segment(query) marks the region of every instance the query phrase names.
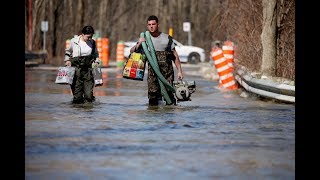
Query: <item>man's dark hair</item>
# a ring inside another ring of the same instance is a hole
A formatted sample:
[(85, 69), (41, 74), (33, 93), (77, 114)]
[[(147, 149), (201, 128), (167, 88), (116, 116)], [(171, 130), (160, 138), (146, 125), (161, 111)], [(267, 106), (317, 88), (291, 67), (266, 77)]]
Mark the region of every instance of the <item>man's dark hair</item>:
[(94, 30), (92, 26), (84, 26), (82, 30), (82, 33), (86, 35), (87, 34), (94, 34)]
[(158, 19), (157, 16), (153, 15), (152, 15), (148, 17), (147, 22), (151, 20), (155, 20), (156, 22), (157, 23), (158, 23)]

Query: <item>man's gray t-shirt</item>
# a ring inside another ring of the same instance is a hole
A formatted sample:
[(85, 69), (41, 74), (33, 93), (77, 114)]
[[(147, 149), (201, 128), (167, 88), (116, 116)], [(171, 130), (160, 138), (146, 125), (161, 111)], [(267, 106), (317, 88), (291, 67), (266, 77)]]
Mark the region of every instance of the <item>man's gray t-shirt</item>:
[[(168, 37), (169, 35), (165, 33), (160, 32), (162, 33), (157, 37), (153, 37), (152, 35), (150, 36), (153, 43), (153, 44), (155, 51), (165, 51), (165, 49), (168, 45), (169, 40)], [(174, 43), (172, 43), (171, 46), (171, 50), (175, 47)]]

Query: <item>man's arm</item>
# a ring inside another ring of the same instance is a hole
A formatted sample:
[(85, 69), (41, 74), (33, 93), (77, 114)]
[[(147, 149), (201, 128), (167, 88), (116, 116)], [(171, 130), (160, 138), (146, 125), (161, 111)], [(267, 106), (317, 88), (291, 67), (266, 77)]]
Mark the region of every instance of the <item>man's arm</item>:
[(143, 41), (146, 41), (145, 38), (141, 37), (141, 39), (140, 37), (136, 45), (134, 46), (130, 49), (130, 53), (132, 53), (136, 51), (141, 45)]
[(181, 80), (183, 79), (182, 68), (181, 67), (181, 63), (178, 55), (175, 49), (172, 50), (175, 57), (175, 58), (174, 62), (176, 67), (178, 71), (177, 76), (178, 74), (178, 79)]

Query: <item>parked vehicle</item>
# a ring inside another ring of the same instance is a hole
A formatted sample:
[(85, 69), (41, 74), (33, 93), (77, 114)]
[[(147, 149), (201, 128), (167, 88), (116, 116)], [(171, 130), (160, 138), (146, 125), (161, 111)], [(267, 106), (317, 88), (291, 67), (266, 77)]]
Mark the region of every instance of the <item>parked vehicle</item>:
[(202, 48), (194, 46), (183, 45), (183, 44), (174, 39), (173, 38), (174, 45), (175, 43), (175, 48), (179, 56), (181, 62), (189, 63), (192, 64), (196, 64), (200, 62), (205, 62), (205, 58), (206, 58), (205, 54), (205, 50)]
[[(196, 64), (200, 62), (204, 62), (206, 61), (205, 50), (202, 48), (194, 46), (183, 45), (183, 44), (174, 39), (173, 40), (174, 45), (175, 43), (175, 48), (179, 56), (181, 62), (185, 63)], [(124, 54), (126, 58), (129, 58), (130, 53), (130, 49), (138, 42), (136, 41), (126, 41), (128, 42), (124, 42), (125, 47), (124, 50)]]

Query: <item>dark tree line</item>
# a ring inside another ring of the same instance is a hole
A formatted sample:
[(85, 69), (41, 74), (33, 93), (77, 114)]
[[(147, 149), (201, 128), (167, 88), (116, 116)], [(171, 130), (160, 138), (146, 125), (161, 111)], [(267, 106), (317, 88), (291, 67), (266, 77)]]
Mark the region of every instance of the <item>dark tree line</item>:
[[(261, 66), (262, 56), (262, 48), (260, 36), (262, 31), (263, 13), (262, 1), (244, 0), (154, 0), (138, 0), (134, 1), (130, 0), (54, 0), (25, 0), (25, 29), (26, 39), (25, 44), (26, 50), (30, 50), (28, 32), (32, 28), (32, 45), (31, 50), (35, 51), (43, 49), (43, 32), (41, 32), (41, 21), (49, 21), (49, 29), (46, 33), (46, 44), (48, 55), (48, 63), (58, 65), (62, 64), (66, 39), (69, 39), (79, 32), (84, 25), (91, 25), (105, 37), (109, 38), (109, 60), (115, 60), (117, 42), (121, 40), (125, 41), (137, 39), (141, 32), (146, 30), (146, 20), (148, 16), (153, 14), (158, 16), (160, 21), (160, 30), (167, 33), (169, 32), (169, 28), (173, 28), (173, 37), (184, 44), (188, 44), (188, 33), (183, 31), (183, 22), (191, 22), (192, 42), (195, 46), (203, 47), (206, 51), (208, 58), (210, 53), (213, 41), (219, 40), (222, 42), (229, 40), (233, 41), (236, 45), (236, 52), (235, 57), (243, 65), (254, 71), (259, 71)], [(294, 42), (295, 26), (294, 22), (295, 4), (294, 0), (277, 0), (276, 12), (277, 20), (277, 37), (276, 76), (284, 77), (294, 79), (295, 71), (295, 59)], [(29, 13), (28, 4), (31, 3), (32, 9), (32, 27), (28, 26)]]

